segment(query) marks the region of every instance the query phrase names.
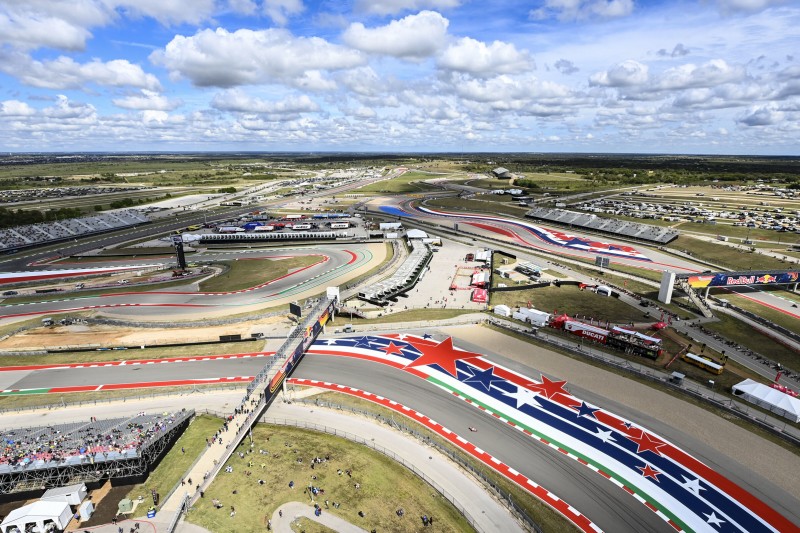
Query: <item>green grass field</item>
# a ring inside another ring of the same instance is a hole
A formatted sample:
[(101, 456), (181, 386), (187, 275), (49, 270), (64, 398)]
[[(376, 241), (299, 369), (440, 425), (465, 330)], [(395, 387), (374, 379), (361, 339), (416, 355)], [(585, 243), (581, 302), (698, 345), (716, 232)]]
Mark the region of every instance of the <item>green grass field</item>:
[(483, 463), (467, 456), (439, 436), (413, 420), (403, 417), (397, 413), (368, 401), (345, 394), (333, 392), (324, 392), (313, 397), (330, 403), (379, 414), (387, 418), (401, 421), (404, 425), (433, 440), (445, 448), (461, 455), (469, 465), (505, 493), (510, 495), (513, 502), (522, 509), (538, 523), (545, 532), (575, 531), (574, 527), (559, 514), (536, 498), (509, 480), (488, 467)]
[(432, 207), (439, 207), (456, 211), (461, 210), (471, 212), (479, 212), (509, 215), (517, 217), (522, 217), (529, 208), (523, 207), (519, 207), (497, 202), (456, 198), (437, 198), (426, 201), (426, 205)]
[(230, 261), (225, 263), (229, 268), (226, 272), (200, 283), (200, 290), (204, 292), (220, 292), (241, 290), (256, 286), (285, 275), (290, 272), (317, 263), (323, 258), (318, 255), (308, 255), (276, 260), (269, 259), (259, 260), (246, 260)]
[[(326, 513), (332, 513), (368, 531), (414, 531), (423, 529), (419, 517), (425, 514), (436, 517), (436, 531), (451, 532), (472, 531), (470, 527), (454, 507), (417, 476), (394, 461), (364, 446), (336, 437), (307, 430), (259, 424), (253, 431), (254, 448), (250, 447), (247, 438), (237, 451), (255, 451), (241, 459), (236, 453), (227, 464), (233, 467), (233, 474), (221, 472), (188, 515), (187, 520), (216, 533), (241, 533), (265, 531), (266, 519), (281, 505), (290, 501), (300, 501), (312, 505), (310, 495), (303, 491), (310, 483), (326, 491), (315, 499)], [(327, 456), (331, 458), (312, 469), (308, 466), (312, 458)], [(353, 476), (337, 475), (338, 469), (351, 470)], [(215, 510), (212, 499), (218, 499), (223, 507)], [(398, 517), (395, 512), (399, 508), (405, 509), (405, 517)], [(236, 516), (230, 517), (230, 506), (235, 506)], [(269, 455), (258, 454), (260, 448), (268, 451)], [(332, 502), (341, 503), (338, 509), (333, 509)], [(325, 499), (331, 502), (330, 508), (325, 509)], [(247, 477), (244, 470), (250, 470), (253, 474)], [(289, 481), (294, 481), (294, 488), (289, 488)], [(363, 510), (364, 518), (357, 514)], [(252, 459), (253, 467), (247, 467)], [(260, 478), (266, 483), (258, 484)]]
[(527, 307), (529, 301), (534, 308), (549, 312), (557, 309), (560, 314), (565, 312), (571, 316), (576, 315), (590, 317), (599, 320), (621, 323), (646, 321), (644, 310), (637, 309), (611, 297), (603, 297), (589, 291), (581, 291), (577, 286), (565, 285), (560, 288), (551, 286), (537, 289), (530, 289), (518, 291), (496, 292), (491, 292), (490, 301), (492, 306), (503, 304), (513, 308), (519, 306)]
[[(779, 325), (800, 334), (800, 321), (781, 312), (765, 306), (741, 296), (727, 291), (720, 290), (718, 291), (712, 291), (713, 296), (726, 300), (731, 304), (763, 317)], [(789, 299), (795, 299), (790, 296)]]
[(434, 190), (438, 190), (438, 188), (420, 182), (438, 177), (445, 177), (425, 172), (421, 172), (409, 171), (398, 177), (392, 179), (379, 181), (351, 191), (357, 193), (382, 193), (393, 194), (423, 192)]
[(715, 313), (719, 321), (707, 324), (705, 328), (718, 332), (723, 336), (757, 352), (787, 367), (800, 371), (800, 354), (788, 347), (763, 334), (737, 319), (723, 313)]
[(105, 361), (130, 361), (144, 359), (153, 359), (175, 357), (186, 357), (253, 352), (262, 351), (264, 340), (208, 344), (192, 346), (178, 346), (158, 348), (117, 350), (49, 353), (45, 355), (11, 355), (0, 357), (0, 363), (4, 366), (51, 364), (85, 363)]
[[(147, 504), (145, 508), (152, 502), (150, 490), (155, 489), (161, 497), (160, 503), (163, 504), (172, 488), (181, 481), (182, 477), (200, 454), (204, 452), (206, 445), (205, 439), (213, 435), (222, 425), (222, 421), (218, 418), (206, 415), (197, 415), (191, 422), (185, 431), (163, 458), (159, 464), (149, 475), (145, 482), (133, 486), (126, 497), (134, 501), (142, 496)], [(137, 511), (143, 511), (140, 507)]]
[(734, 270), (749, 270), (756, 269), (775, 270), (791, 268), (791, 265), (776, 258), (759, 254), (743, 252), (742, 250), (729, 246), (701, 240), (690, 236), (682, 235), (669, 244), (670, 248), (691, 253), (693, 257)]

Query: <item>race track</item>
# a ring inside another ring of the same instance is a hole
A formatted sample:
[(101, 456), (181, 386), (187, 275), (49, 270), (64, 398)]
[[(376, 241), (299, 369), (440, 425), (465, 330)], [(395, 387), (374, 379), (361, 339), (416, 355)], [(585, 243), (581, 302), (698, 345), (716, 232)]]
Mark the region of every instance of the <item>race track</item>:
[[(84, 297), (75, 296), (32, 303), (13, 304), (13, 300), (8, 300), (9, 304), (0, 306), (0, 321), (19, 320), (48, 314), (100, 309), (117, 318), (134, 318), (156, 320), (158, 316), (178, 319), (194, 316), (211, 317), (239, 313), (288, 302), (324, 291), (327, 286), (343, 284), (360, 272), (372, 267), (382, 259), (385, 248), (383, 244), (357, 243), (338, 246), (334, 245), (319, 245), (312, 247), (289, 246), (279, 249), (247, 250), (209, 253), (195, 259), (205, 261), (269, 259), (311, 255), (320, 257), (317, 263), (273, 280), (265, 279), (262, 284), (244, 290), (215, 293), (198, 292), (190, 283), (184, 288), (174, 288), (136, 292), (132, 286), (130, 292)], [(144, 258), (143, 262), (153, 263)]]

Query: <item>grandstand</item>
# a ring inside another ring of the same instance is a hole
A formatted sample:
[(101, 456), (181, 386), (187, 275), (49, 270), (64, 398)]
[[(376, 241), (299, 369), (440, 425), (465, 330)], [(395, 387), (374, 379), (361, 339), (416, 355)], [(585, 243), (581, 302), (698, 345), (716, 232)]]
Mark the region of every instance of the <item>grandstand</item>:
[(593, 231), (663, 244), (670, 242), (679, 236), (679, 231), (669, 227), (664, 227), (609, 218), (602, 218), (595, 215), (560, 209), (543, 207), (536, 207), (526, 213), (527, 217), (568, 226), (588, 229)]
[(0, 495), (63, 486), (80, 482), (87, 484), (107, 479), (119, 479), (132, 480), (143, 479), (171, 445), (182, 434), (195, 412), (183, 410), (179, 412), (155, 414), (140, 413), (136, 416), (45, 426), (0, 430)]
[(27, 247), (70, 239), (120, 229), (126, 227), (150, 222), (147, 216), (137, 210), (125, 209), (126, 210), (111, 211), (96, 215), (44, 223), (33, 224), (4, 229), (0, 229), (0, 250), (6, 250)]
[(410, 290), (416, 283), (433, 256), (430, 247), (420, 241), (412, 241), (413, 250), (394, 274), (389, 278), (368, 286), (358, 293), (358, 298), (379, 305), (386, 305), (388, 299)]
[(184, 242), (199, 241), (204, 244), (222, 242), (241, 242), (283, 240), (314, 240), (337, 239), (349, 237), (347, 232), (336, 232), (330, 231), (324, 232), (317, 231), (313, 232), (276, 232), (270, 233), (262, 232), (244, 233), (246, 232), (234, 233), (225, 233), (203, 234), (196, 235), (192, 234), (184, 234)]

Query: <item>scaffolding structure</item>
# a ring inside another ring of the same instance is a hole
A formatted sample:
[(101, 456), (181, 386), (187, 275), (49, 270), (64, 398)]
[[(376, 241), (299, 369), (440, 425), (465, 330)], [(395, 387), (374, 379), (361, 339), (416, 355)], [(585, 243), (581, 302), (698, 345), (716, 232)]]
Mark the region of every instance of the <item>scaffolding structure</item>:
[(153, 435), (136, 449), (127, 451), (123, 454), (89, 454), (82, 456), (76, 461), (51, 461), (40, 464), (34, 462), (23, 465), (1, 465), (0, 470), (0, 495), (33, 491), (37, 491), (79, 483), (89, 484), (110, 479), (131, 478), (144, 479), (154, 464), (156, 464), (183, 432), (195, 414), (194, 409), (175, 413), (175, 420), (166, 431)]

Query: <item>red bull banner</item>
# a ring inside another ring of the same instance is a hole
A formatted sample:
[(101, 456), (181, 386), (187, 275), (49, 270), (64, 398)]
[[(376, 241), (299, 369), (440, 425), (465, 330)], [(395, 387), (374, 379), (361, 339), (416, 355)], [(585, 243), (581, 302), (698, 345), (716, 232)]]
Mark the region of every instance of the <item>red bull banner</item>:
[(324, 326), (327, 322), (330, 316), (328, 311), (326, 310), (321, 316), (319, 320), (319, 324), (320, 326)]
[(726, 273), (722, 273), (707, 275), (699, 275), (689, 276), (687, 280), (690, 286), (694, 288), (719, 287), (724, 287), (748, 285), (775, 284), (788, 284), (800, 281), (800, 275), (797, 271), (775, 274), (755, 272), (747, 275), (731, 275)]

